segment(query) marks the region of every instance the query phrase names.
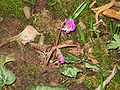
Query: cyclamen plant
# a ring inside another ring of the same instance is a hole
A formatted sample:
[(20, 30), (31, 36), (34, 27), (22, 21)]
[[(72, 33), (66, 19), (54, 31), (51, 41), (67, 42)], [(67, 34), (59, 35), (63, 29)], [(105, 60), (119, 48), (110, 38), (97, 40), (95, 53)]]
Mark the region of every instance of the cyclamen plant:
[(81, 4), (80, 4), (73, 14), (74, 15), (70, 16), (72, 18), (68, 19), (65, 19), (64, 21), (64, 25), (61, 30), (66, 32), (66, 34), (70, 34), (70, 33), (75, 31), (76, 29), (75, 19), (77, 18), (87, 5), (87, 4), (86, 0)]
[[(70, 34), (70, 33), (75, 31), (77, 26), (75, 23), (75, 19), (77, 18), (87, 5), (88, 3), (87, 4), (86, 0), (81, 4), (80, 4), (73, 14), (74, 15), (70, 16), (72, 18), (66, 19), (64, 21), (64, 25), (61, 30), (65, 32), (66, 34)], [(59, 62), (62, 64), (65, 62), (65, 58), (61, 53), (58, 58)]]

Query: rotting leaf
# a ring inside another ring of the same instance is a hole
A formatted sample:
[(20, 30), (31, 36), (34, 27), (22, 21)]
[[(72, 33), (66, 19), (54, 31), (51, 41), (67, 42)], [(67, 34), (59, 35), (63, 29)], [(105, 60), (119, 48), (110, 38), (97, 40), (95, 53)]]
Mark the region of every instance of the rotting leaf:
[(63, 75), (71, 77), (75, 77), (73, 78), (77, 77), (78, 72), (80, 72), (80, 69), (74, 66), (69, 65), (65, 64), (61, 64), (63, 65), (60, 65), (60, 71)]
[(0, 58), (0, 64), (4, 65), (6, 63), (11, 61), (15, 61), (13, 57), (10, 55), (6, 55)]

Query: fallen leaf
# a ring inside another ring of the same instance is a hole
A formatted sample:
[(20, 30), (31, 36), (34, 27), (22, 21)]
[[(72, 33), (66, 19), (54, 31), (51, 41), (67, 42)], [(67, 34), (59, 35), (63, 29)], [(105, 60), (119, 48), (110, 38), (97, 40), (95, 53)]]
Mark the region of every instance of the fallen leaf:
[(28, 44), (30, 41), (34, 41), (34, 38), (38, 35), (40, 35), (39, 31), (38, 33), (37, 31), (33, 26), (30, 25), (26, 26), (26, 27), (18, 36), (17, 34), (18, 38), (17, 40), (20, 44), (21, 42), (24, 46), (27, 42)]
[(27, 6), (26, 5), (23, 9), (25, 15), (28, 20), (31, 16), (31, 8)]
[(108, 9), (104, 11), (103, 14), (104, 15), (108, 17), (113, 18), (120, 20), (120, 15), (116, 13), (120, 11), (120, 8), (119, 11), (114, 9)]
[(98, 60), (94, 59), (92, 55), (91, 54), (88, 56), (88, 60), (89, 60), (94, 64), (98, 64), (99, 63)]
[(104, 5), (97, 8), (90, 9), (93, 10), (95, 14), (95, 19), (97, 23), (98, 21), (98, 17), (100, 13), (110, 8), (114, 5), (115, 1), (116, 0), (113, 0), (109, 3)]

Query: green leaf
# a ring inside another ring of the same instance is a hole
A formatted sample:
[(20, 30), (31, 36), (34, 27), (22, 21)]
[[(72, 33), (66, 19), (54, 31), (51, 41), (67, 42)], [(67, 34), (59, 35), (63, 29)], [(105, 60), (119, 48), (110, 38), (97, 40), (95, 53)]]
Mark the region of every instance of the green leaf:
[(113, 39), (114, 37), (115, 41), (111, 41), (111, 43), (107, 45), (108, 47), (108, 49), (114, 49), (119, 48), (120, 50), (120, 36), (116, 34), (115, 33)]
[(72, 17), (72, 19), (76, 19), (84, 9), (87, 5), (88, 3), (87, 4), (86, 0), (81, 4), (80, 4), (73, 14)]
[(13, 57), (9, 55), (6, 55), (0, 58), (0, 64), (4, 65), (6, 63), (12, 61), (14, 61), (14, 58)]
[(75, 56), (74, 54), (68, 52), (64, 52), (62, 53), (65, 58), (65, 62), (69, 63), (69, 62), (73, 63), (74, 62), (80, 62), (80, 59)]
[(78, 25), (78, 30), (81, 37), (84, 44), (86, 44), (86, 36), (85, 36), (83, 31), (80, 25)]
[[(0, 65), (0, 75), (1, 81), (4, 81), (4, 85), (7, 84), (5, 85), (9, 85), (15, 82), (16, 78), (15, 75), (4, 66), (2, 65)], [(3, 86), (3, 82), (1, 85)], [(1, 86), (0, 85), (0, 87), (1, 87)]]
[(40, 83), (41, 84), (33, 85), (34, 86), (30, 87), (30, 90), (66, 90), (68, 89), (62, 86), (52, 86)]
[(3, 81), (2, 77), (0, 77), (0, 90), (3, 90), (1, 88), (5, 85), (4, 80)]
[(95, 69), (99, 72), (103, 71), (99, 68), (101, 67), (99, 67), (95, 64), (92, 63), (88, 61), (84, 61), (83, 63), (87, 69), (88, 68)]
[(80, 72), (80, 69), (74, 66), (69, 65), (65, 64), (61, 64), (63, 65), (60, 65), (60, 71), (63, 75), (71, 77), (75, 77), (73, 78), (77, 77), (77, 73)]

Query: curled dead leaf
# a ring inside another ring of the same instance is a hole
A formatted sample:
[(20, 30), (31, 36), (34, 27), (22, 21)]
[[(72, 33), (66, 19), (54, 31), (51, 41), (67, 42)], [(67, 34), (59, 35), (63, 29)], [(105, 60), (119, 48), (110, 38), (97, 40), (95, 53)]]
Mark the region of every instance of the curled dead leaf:
[(104, 15), (108, 17), (120, 20), (120, 15), (116, 13), (120, 11), (120, 9), (118, 10), (112, 9), (108, 9), (104, 11), (103, 14)]

